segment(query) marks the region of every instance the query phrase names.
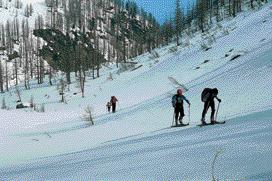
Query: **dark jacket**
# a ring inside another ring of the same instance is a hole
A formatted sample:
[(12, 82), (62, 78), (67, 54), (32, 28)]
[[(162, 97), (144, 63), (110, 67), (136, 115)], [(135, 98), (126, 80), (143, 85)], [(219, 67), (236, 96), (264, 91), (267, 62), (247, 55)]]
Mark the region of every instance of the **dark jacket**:
[(114, 96), (112, 96), (110, 102), (113, 104), (117, 104), (115, 103), (119, 100)]
[(184, 100), (189, 104), (190, 104), (189, 100), (183, 95), (179, 95), (177, 94), (173, 96), (172, 99), (172, 103), (173, 107), (179, 106), (177, 107), (183, 106), (183, 102)]

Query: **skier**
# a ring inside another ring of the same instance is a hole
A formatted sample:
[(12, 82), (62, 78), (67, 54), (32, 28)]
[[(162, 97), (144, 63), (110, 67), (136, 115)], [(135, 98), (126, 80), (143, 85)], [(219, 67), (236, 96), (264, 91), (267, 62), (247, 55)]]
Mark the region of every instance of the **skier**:
[(211, 124), (216, 124), (217, 122), (214, 117), (215, 113), (215, 103), (214, 99), (216, 98), (220, 104), (221, 101), (222, 100), (217, 97), (218, 93), (218, 89), (216, 88), (212, 89), (208, 88), (205, 88), (202, 93), (201, 98), (204, 103), (204, 109), (203, 109), (201, 121), (202, 125), (206, 125), (207, 123), (205, 121), (205, 116), (210, 106), (211, 108)]
[(115, 113), (116, 111), (116, 104), (118, 101), (118, 99), (114, 96), (112, 96), (110, 102), (112, 106), (112, 112)]
[(183, 122), (182, 121), (184, 116), (185, 116), (184, 112), (183, 101), (185, 100), (188, 104), (190, 107), (190, 103), (188, 99), (183, 95), (183, 91), (180, 89), (178, 89), (177, 92), (177, 94), (172, 97), (172, 104), (174, 108), (175, 118), (176, 127), (177, 126), (179, 126), (178, 121), (179, 121), (181, 126), (187, 124), (183, 124)]
[(111, 102), (108, 102), (106, 105), (107, 108), (109, 113), (110, 113), (111, 106)]

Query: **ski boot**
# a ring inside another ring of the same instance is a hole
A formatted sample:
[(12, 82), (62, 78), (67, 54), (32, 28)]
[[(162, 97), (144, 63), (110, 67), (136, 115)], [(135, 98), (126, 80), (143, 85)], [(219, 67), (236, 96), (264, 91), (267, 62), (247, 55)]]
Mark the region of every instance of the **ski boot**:
[(218, 122), (213, 118), (215, 117), (211, 117), (211, 124), (216, 124)]
[(175, 119), (175, 127), (178, 127), (179, 126), (178, 119)]
[(180, 124), (178, 125), (186, 125), (182, 122), (183, 118), (182, 117), (180, 120), (179, 118), (179, 122)]
[(206, 121), (205, 123), (205, 118), (202, 118), (201, 121), (202, 126), (203, 125), (207, 125)]

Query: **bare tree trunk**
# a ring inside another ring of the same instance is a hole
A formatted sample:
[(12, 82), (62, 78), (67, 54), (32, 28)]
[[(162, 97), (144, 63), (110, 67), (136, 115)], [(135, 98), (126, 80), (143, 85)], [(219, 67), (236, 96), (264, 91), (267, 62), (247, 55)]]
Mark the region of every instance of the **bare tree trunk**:
[(18, 85), (18, 67), (17, 58), (15, 58), (15, 79), (16, 83), (14, 84)]
[(0, 90), (2, 94), (4, 91), (4, 90), (3, 83), (4, 85), (3, 78), (3, 73), (2, 64), (0, 61)]
[(6, 91), (9, 91), (9, 87), (8, 76), (8, 70), (7, 61), (6, 59), (5, 66), (5, 70), (6, 76), (5, 74), (6, 78), (5, 76), (6, 84)]
[(67, 84), (70, 84), (71, 82), (71, 78), (70, 74), (72, 74), (70, 72), (66, 72), (66, 78)]
[(50, 65), (49, 70), (49, 83), (52, 87), (53, 84), (52, 83), (52, 67)]

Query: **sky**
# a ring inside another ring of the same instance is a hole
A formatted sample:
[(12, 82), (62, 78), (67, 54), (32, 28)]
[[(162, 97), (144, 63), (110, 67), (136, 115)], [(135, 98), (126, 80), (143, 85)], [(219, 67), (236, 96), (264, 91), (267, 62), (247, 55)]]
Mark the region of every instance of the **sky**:
[[(142, 7), (148, 12), (152, 13), (160, 23), (162, 23), (171, 16), (173, 16), (173, 15), (175, 11), (175, 1), (177, 0), (134, 0), (138, 5)], [(192, 0), (181, 0), (181, 5), (184, 6), (188, 5)]]

